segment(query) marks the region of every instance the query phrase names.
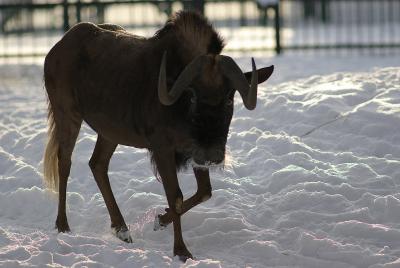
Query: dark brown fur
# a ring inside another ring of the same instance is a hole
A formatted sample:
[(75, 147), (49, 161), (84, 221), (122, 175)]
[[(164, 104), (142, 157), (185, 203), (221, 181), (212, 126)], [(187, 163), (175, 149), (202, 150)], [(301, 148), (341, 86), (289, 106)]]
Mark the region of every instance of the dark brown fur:
[[(44, 176), (48, 186), (59, 192), (59, 205), (56, 226), (60, 232), (69, 231), (65, 208), (67, 182), (71, 165), (71, 156), (83, 119), (98, 133), (98, 139), (89, 164), (95, 179), (102, 193), (111, 218), (111, 224), (120, 239), (130, 242), (131, 238), (126, 235), (126, 225), (112, 193), (107, 172), (110, 159), (117, 145), (121, 144), (141, 148), (147, 148), (151, 153), (154, 165), (162, 180), (167, 197), (169, 208), (165, 214), (159, 216), (160, 223), (164, 225), (174, 222), (174, 255), (178, 255), (185, 259), (193, 257), (182, 240), (180, 220), (182, 214), (211, 196), (211, 187), (208, 169), (193, 168), (198, 186), (196, 194), (184, 202), (177, 178), (177, 171), (192, 158), (223, 160), (228, 131), (233, 111), (233, 100), (234, 92), (220, 71), (212, 66), (205, 67), (204, 73), (194, 81), (192, 91), (185, 91), (177, 102), (170, 106), (166, 106), (160, 103), (157, 91), (157, 83), (162, 55), (167, 50), (167, 86), (171, 87), (186, 65), (199, 55), (210, 55), (211, 59), (220, 53), (224, 46), (223, 41), (204, 17), (190, 12), (182, 12), (175, 15), (151, 38), (138, 37), (127, 32), (119, 26), (107, 24), (97, 26), (90, 23), (80, 23), (69, 30), (47, 55), (44, 68), (45, 84), (49, 100), (49, 140), (46, 150), (44, 165), (45, 171)], [(196, 95), (196, 104), (189, 101)]]

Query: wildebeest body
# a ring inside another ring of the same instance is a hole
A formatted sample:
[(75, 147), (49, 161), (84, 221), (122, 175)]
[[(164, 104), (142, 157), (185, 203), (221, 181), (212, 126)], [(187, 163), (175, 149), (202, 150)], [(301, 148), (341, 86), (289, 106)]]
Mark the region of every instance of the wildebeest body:
[[(50, 61), (58, 61), (56, 69), (45, 70), (47, 83), (57, 77), (56, 81), (63, 84), (61, 88), (69, 88), (85, 121), (97, 132), (101, 131), (105, 137), (113, 139), (118, 143), (138, 147), (147, 147), (148, 143), (143, 137), (139, 143), (137, 137), (141, 137), (140, 133), (151, 131), (151, 114), (154, 109), (160, 109), (152, 99), (156, 96), (157, 70), (151, 69), (150, 65), (159, 66), (160, 62), (150, 62), (156, 59), (152, 53), (154, 49), (146, 39), (137, 39), (129, 34), (104, 30), (93, 24), (83, 23), (76, 26), (67, 33), (61, 42), (56, 45), (49, 54), (45, 66), (54, 66)], [(60, 86), (46, 88), (60, 91)], [(143, 120), (142, 113), (147, 113), (148, 120)], [(74, 36), (72, 40), (68, 39), (69, 35)], [(50, 56), (57, 53), (56, 58)], [(111, 137), (117, 131), (118, 135)], [(64, 76), (64, 79), (60, 79), (60, 75)], [(118, 122), (115, 118), (119, 118)]]
[(125, 241), (131, 241), (126, 225), (113, 196), (107, 173), (110, 158), (118, 144), (150, 149), (156, 173), (160, 175), (167, 197), (169, 207), (164, 215), (159, 216), (160, 223), (165, 225), (174, 222), (174, 254), (187, 258), (192, 257), (183, 242), (179, 216), (211, 196), (211, 187), (208, 168), (193, 168), (198, 186), (196, 194), (184, 202), (178, 182), (176, 171), (185, 166), (191, 158), (198, 164), (221, 163), (224, 159), (226, 142), (233, 111), (233, 100), (236, 89), (240, 93), (247, 109), (254, 109), (256, 100), (257, 84), (266, 80), (272, 73), (272, 67), (256, 70), (254, 60), (252, 73), (243, 74), (231, 58), (219, 55), (224, 45), (222, 40), (204, 17), (190, 12), (182, 12), (167, 22), (165, 26), (150, 39), (132, 35), (119, 26), (107, 24), (97, 26), (90, 23), (81, 23), (72, 28), (49, 52), (45, 61), (45, 84), (49, 100), (49, 141), (46, 148), (44, 163), (46, 183), (59, 192), (59, 206), (56, 224), (59, 231), (69, 231), (65, 210), (66, 189), (71, 163), (71, 156), (83, 119), (98, 133), (98, 139), (89, 164), (106, 203), (111, 219), (111, 225), (116, 231), (118, 237)]

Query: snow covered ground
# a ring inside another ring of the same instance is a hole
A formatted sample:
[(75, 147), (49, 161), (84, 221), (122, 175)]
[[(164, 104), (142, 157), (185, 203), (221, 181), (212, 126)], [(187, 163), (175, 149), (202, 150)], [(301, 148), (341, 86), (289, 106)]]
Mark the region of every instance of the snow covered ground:
[[(42, 158), (46, 136), (46, 103), (42, 80), (41, 66), (0, 65), (0, 267), (250, 267), (355, 268), (400, 267), (400, 64), (398, 58), (349, 57), (285, 56), (273, 58), (256, 58), (258, 66), (275, 64), (276, 69), (271, 80), (261, 86), (256, 111), (247, 111), (237, 99), (228, 143), (230, 155), (225, 171), (212, 171), (213, 198), (192, 210), (182, 218), (184, 238), (188, 247), (196, 258), (183, 264), (172, 256), (173, 231), (171, 227), (161, 231), (153, 232), (153, 218), (167, 205), (162, 186), (153, 176), (146, 151), (120, 146), (113, 157), (110, 168), (111, 183), (118, 202), (132, 233), (134, 244), (124, 244), (110, 233), (108, 213), (87, 164), (94, 146), (96, 135), (86, 125), (82, 128), (74, 154), (71, 175), (68, 187), (68, 211), (71, 233), (58, 234), (54, 228), (57, 209), (57, 200), (43, 189), (41, 178)], [(179, 175), (185, 198), (195, 191), (195, 181), (190, 170)], [(251, 60), (246, 57), (238, 59), (243, 69), (249, 70)]]

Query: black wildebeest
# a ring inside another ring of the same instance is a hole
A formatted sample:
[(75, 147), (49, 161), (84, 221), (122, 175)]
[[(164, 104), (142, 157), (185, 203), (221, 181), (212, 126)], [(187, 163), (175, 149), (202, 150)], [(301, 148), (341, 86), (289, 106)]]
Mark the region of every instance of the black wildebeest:
[[(233, 112), (234, 93), (238, 91), (246, 108), (252, 110), (256, 105), (258, 83), (265, 81), (273, 73), (273, 66), (257, 70), (252, 58), (252, 72), (243, 73), (231, 58), (220, 54), (224, 45), (222, 39), (203, 16), (190, 12), (181, 12), (176, 14), (151, 38), (138, 37), (127, 32), (119, 26), (108, 24), (97, 25), (90, 23), (81, 23), (71, 28), (46, 56), (44, 68), (44, 79), (49, 101), (49, 136), (44, 159), (44, 176), (46, 185), (59, 193), (59, 202), (56, 226), (60, 232), (70, 231), (65, 210), (66, 202), (66, 190), (71, 164), (71, 155), (83, 120), (98, 133), (98, 138), (89, 165), (104, 199), (111, 218), (111, 226), (122, 241), (131, 242), (129, 232), (113, 195), (107, 173), (110, 160), (118, 144), (148, 149), (151, 154), (152, 163), (161, 178), (168, 201), (168, 210), (156, 219), (162, 227), (172, 222), (174, 231), (174, 254), (185, 260), (192, 257), (182, 238), (180, 216), (192, 208), (211, 197), (211, 189), (208, 165), (223, 163), (228, 132)], [(178, 184), (177, 172), (190, 161), (202, 166), (192, 165), (198, 186), (197, 192), (185, 202)]]

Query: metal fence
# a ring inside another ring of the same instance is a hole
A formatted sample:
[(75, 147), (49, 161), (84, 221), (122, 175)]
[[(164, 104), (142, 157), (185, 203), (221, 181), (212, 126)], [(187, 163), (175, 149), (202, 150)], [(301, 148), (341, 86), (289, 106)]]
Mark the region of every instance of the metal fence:
[[(191, 1), (187, 0), (180, 1), (164, 0), (132, 0), (97, 2), (84, 2), (78, 1), (72, 2), (64, 1), (40, 3), (36, 3), (31, 0), (25, 0), (25, 3), (0, 4), (0, 57), (22, 57), (43, 56), (70, 26), (80, 21), (90, 21), (96, 23), (109, 22), (121, 25), (129, 31), (138, 35), (150, 36), (164, 24), (170, 14), (190, 5)], [(263, 17), (263, 10), (271, 10), (271, 6), (260, 8), (251, 0), (208, 0), (204, 7), (204, 11), (206, 15), (226, 40), (228, 44), (226, 48), (229, 51), (240, 51), (255, 50), (272, 51), (276, 48), (275, 41), (275, 35), (276, 31), (272, 22), (277, 16), (270, 18)]]
[[(398, 51), (400, 47), (400, 0), (282, 0), (278, 1), (264, 0), (205, 0), (204, 13), (227, 41), (226, 51), (257, 51), (275, 53), (304, 50), (344, 50), (359, 49), (371, 51)], [(97, 23), (108, 22), (122, 25), (129, 31), (138, 35), (150, 36), (162, 26), (171, 13), (191, 6), (192, 0), (103, 0), (47, 0), (0, 0), (0, 58), (43, 57), (47, 52), (70, 26), (80, 21), (89, 21)]]
[(286, 50), (314, 50), (318, 49), (323, 50), (344, 50), (355, 49), (359, 51), (382, 52), (397, 52), (400, 47), (400, 1), (396, 0), (302, 0), (281, 0), (280, 9), (280, 16), (283, 23), (281, 30), (282, 42), (282, 47)]

